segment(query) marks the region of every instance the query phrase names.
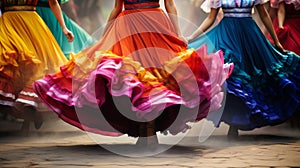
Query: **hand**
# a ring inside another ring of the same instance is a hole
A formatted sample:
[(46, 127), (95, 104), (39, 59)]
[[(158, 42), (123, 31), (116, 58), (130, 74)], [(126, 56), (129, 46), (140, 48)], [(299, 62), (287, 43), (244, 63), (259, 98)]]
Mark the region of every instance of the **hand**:
[(67, 37), (68, 41), (68, 42), (72, 42), (74, 40), (74, 36), (72, 32), (66, 28), (62, 30), (64, 31), (63, 32), (66, 37)]
[(195, 39), (191, 36), (187, 36), (189, 37), (186, 37), (187, 41), (189, 42)]

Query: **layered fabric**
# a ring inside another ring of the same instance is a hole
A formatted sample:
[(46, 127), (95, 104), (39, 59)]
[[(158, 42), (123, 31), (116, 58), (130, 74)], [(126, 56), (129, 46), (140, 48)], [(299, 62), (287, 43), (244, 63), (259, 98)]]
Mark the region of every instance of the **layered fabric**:
[[(71, 52), (76, 53), (82, 50), (95, 43), (97, 41), (92, 37), (83, 29), (77, 24), (73, 21), (63, 12), (62, 13), (66, 26), (74, 35), (74, 39), (71, 43), (69, 42), (64, 34), (60, 25), (54, 14), (50, 8), (48, 2), (48, 0), (39, 0), (38, 4), (37, 5), (37, 12), (45, 22), (53, 34), (61, 49), (67, 58), (68, 58)], [(62, 1), (62, 3), (66, 3), (68, 1)]]
[(151, 7), (156, 3), (147, 4), (148, 2), (143, 2), (143, 6), (137, 4), (125, 6), (128, 10), (124, 10), (111, 25), (107, 30), (102, 39), (94, 45), (72, 56), (70, 61), (65, 65), (61, 67), (61, 71), (36, 81), (34, 85), (35, 91), (43, 102), (56, 113), (62, 120), (83, 130), (99, 134), (111, 136), (118, 136), (124, 134), (135, 137), (139, 137), (139, 125), (144, 122), (155, 120), (155, 131), (174, 134), (185, 131), (191, 127), (187, 123), (198, 121), (207, 116), (208, 113), (220, 108), (223, 97), (221, 90), (222, 85), (233, 70), (233, 64), (223, 64), (223, 53), (219, 51), (208, 55), (205, 44), (197, 51), (191, 49), (187, 50), (186, 44), (177, 37), (173, 26), (169, 19), (161, 9)]
[(293, 113), (299, 109), (300, 99), (299, 89), (300, 85), (299, 76), (300, 71), (299, 66), (300, 60), (299, 56), (292, 52), (287, 51), (283, 54), (277, 51), (265, 37), (255, 22), (251, 17), (251, 9), (255, 4), (259, 4), (259, 1), (246, 0), (240, 1), (215, 1), (211, 4), (219, 3), (215, 7), (222, 7), (225, 16), (218, 25), (210, 31), (199, 37), (190, 43), (188, 47), (197, 48), (204, 44), (208, 44), (208, 51), (212, 52), (216, 50), (222, 50), (224, 53), (225, 62), (233, 62), (235, 66), (233, 73), (227, 81), (227, 91), (229, 95), (226, 100), (226, 106), (221, 120), (228, 124), (233, 125), (242, 130), (250, 130), (263, 126), (280, 124), (288, 119)]
[[(37, 1), (28, 1), (24, 2), (16, 1), (7, 1), (3, 0), (3, 4), (6, 10), (0, 18), (0, 98), (0, 104), (5, 105), (14, 106), (15, 101), (19, 101), (37, 107), (39, 101), (36, 94), (33, 91), (32, 85), (34, 81), (43, 77), (47, 74), (55, 72), (59, 70), (59, 67), (67, 62), (56, 41), (52, 34), (46, 25), (35, 11), (34, 12)], [(29, 11), (23, 11), (25, 10), (31, 10)]]
[[(275, 29), (277, 35), (280, 42), (286, 50), (292, 51), (299, 55), (300, 55), (300, 1), (298, 0), (272, 0), (271, 2), (271, 6), (275, 8), (279, 7), (278, 6), (278, 3), (281, 2), (285, 4), (285, 16), (284, 20), (283, 29), (279, 27), (277, 18), (274, 20), (273, 25)], [(270, 36), (269, 39), (271, 39)]]

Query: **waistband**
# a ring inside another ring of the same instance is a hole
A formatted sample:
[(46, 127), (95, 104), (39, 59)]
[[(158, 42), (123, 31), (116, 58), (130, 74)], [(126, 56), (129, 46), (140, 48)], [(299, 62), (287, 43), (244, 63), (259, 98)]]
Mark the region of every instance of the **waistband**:
[(242, 13), (224, 13), (224, 17), (232, 17), (241, 18), (248, 17), (252, 17), (252, 14)]
[(139, 9), (152, 8), (159, 8), (160, 6), (161, 5), (157, 2), (143, 2), (145, 3), (131, 4), (125, 4), (124, 6), (126, 11), (127, 10), (135, 10)]
[(6, 12), (7, 11), (36, 11), (36, 6), (6, 6), (8, 7), (4, 7), (4, 11)]
[(245, 7), (247, 8), (225, 8), (223, 9), (224, 17), (252, 17), (252, 16), (251, 12), (252, 8)]

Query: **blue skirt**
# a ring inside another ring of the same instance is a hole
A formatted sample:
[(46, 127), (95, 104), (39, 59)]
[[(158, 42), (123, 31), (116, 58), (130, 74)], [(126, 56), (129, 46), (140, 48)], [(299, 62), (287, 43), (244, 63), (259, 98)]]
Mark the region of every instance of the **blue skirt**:
[(225, 109), (223, 114), (221, 120), (228, 124), (236, 126), (241, 130), (250, 130), (264, 126), (271, 125), (276, 125), (282, 123), (291, 117), (295, 112), (299, 110), (300, 104), (300, 57), (292, 52), (281, 53), (275, 49), (265, 37), (255, 22), (251, 17), (247, 18), (224, 17), (218, 25), (208, 32), (190, 42), (189, 48), (197, 48), (207, 43), (209, 52), (213, 52), (220, 49), (224, 52), (225, 62), (233, 62), (235, 65), (233, 73), (227, 81), (227, 92), (229, 93), (226, 100)]

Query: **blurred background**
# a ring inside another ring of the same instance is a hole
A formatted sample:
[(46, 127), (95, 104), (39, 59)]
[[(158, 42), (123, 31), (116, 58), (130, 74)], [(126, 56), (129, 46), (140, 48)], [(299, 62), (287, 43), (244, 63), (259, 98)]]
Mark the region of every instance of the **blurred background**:
[[(62, 8), (65, 13), (82, 27), (89, 33), (92, 34), (96, 32), (100, 28), (104, 26), (114, 5), (114, 0), (70, 0), (62, 4)], [(190, 27), (192, 23), (194, 29), (201, 24), (208, 14), (203, 11), (200, 7), (204, 0), (174, 0), (176, 4), (178, 12), (180, 23), (184, 33), (191, 33), (192, 30), (185, 30)], [(257, 15), (255, 11), (253, 11), (254, 15), (254, 18), (265, 33), (265, 30)], [(222, 19), (222, 14), (220, 13), (218, 20)], [(266, 3), (266, 8), (269, 9), (269, 5), (270, 4)], [(161, 3), (161, 7), (164, 8), (163, 0)]]
[[(70, 0), (67, 2), (62, 4), (62, 8), (65, 13), (76, 22), (89, 33), (92, 35), (94, 33), (99, 29), (104, 26), (114, 5), (114, 0)], [(188, 22), (195, 25), (194, 27), (199, 26), (200, 24), (205, 18), (208, 15), (200, 9), (200, 5), (202, 4), (203, 0), (175, 0), (179, 16), (180, 16), (181, 25), (183, 29), (190, 26), (184, 23)], [(164, 8), (163, 0), (161, 2), (161, 7)]]

